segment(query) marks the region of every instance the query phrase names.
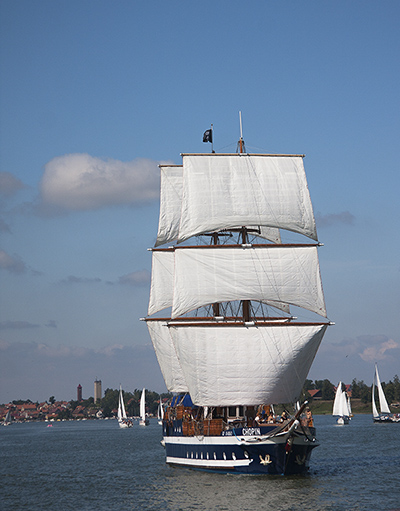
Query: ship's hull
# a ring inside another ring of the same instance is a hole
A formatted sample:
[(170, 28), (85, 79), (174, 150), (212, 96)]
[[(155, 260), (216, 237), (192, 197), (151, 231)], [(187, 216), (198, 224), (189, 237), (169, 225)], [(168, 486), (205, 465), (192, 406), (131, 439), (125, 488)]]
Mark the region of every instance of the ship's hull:
[(164, 433), (163, 444), (166, 450), (166, 464), (200, 470), (215, 471), (226, 473), (286, 475), (304, 474), (308, 471), (311, 453), (318, 444), (314, 436), (315, 431), (311, 428), (308, 435), (301, 432), (296, 432), (289, 436), (285, 433), (272, 437), (261, 431), (265, 428), (237, 428), (221, 435), (199, 436), (185, 436), (179, 435), (179, 425), (176, 429), (177, 434), (165, 435), (166, 431), (164, 426)]
[(386, 416), (382, 416), (377, 418), (375, 416), (373, 419), (374, 423), (400, 423), (400, 417)]

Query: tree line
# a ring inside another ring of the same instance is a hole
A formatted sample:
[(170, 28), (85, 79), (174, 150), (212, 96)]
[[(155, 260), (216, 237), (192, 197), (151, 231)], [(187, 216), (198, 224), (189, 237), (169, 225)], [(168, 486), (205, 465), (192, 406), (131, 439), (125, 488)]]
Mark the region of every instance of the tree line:
[[(85, 408), (101, 408), (104, 417), (110, 417), (114, 414), (112, 412), (118, 408), (119, 390), (115, 389), (107, 388), (103, 398), (95, 404), (93, 396), (81, 401), (70, 400), (69, 405), (69, 409), (61, 412), (63, 418), (69, 418), (72, 412), (76, 407), (81, 406)], [(334, 399), (336, 386), (327, 379), (314, 381), (306, 379), (301, 395), (302, 401), (312, 399), (309, 392), (311, 390), (321, 390), (321, 399), (329, 401)], [(139, 416), (140, 412), (140, 401), (142, 389), (136, 389), (132, 392), (123, 391), (124, 400), (126, 411), (128, 416)], [(362, 380), (353, 379), (351, 383), (352, 398), (356, 399), (360, 399), (362, 403), (370, 403), (372, 399), (372, 386), (369, 386)], [(388, 383), (382, 382), (382, 386), (388, 403), (400, 402), (400, 381), (397, 374)], [(160, 399), (167, 399), (172, 397), (172, 393), (162, 393), (161, 395), (154, 391), (146, 390), (146, 411), (151, 414), (156, 415), (159, 401)], [(11, 401), (15, 405), (33, 402), (29, 400), (17, 400)], [(48, 401), (51, 403), (55, 403), (55, 397), (51, 396)]]
[[(306, 379), (302, 392), (303, 399), (310, 399), (309, 390), (321, 390), (321, 400), (333, 400), (335, 395), (335, 387), (328, 379), (311, 381), (313, 380)], [(372, 386), (369, 386), (362, 380), (353, 379), (351, 383), (351, 392), (352, 398), (359, 399), (364, 403), (370, 403), (372, 400)], [(400, 402), (400, 381), (398, 375), (395, 375), (394, 378), (387, 383), (382, 382), (382, 386), (387, 400), (389, 404), (395, 402)]]
[[(104, 417), (109, 417), (113, 416), (113, 412), (118, 408), (119, 396), (119, 389), (115, 389), (107, 388), (102, 399), (95, 404), (93, 397), (80, 401), (69, 401), (70, 409), (73, 410), (78, 406), (82, 406), (86, 408), (101, 408)], [(128, 417), (139, 416), (140, 414), (140, 402), (142, 391), (142, 389), (135, 389), (133, 392), (123, 391), (123, 395), (126, 412)], [(153, 415), (157, 415), (157, 410), (160, 399), (172, 397), (172, 394), (168, 393), (162, 393), (161, 395), (153, 391), (146, 390), (146, 412)]]

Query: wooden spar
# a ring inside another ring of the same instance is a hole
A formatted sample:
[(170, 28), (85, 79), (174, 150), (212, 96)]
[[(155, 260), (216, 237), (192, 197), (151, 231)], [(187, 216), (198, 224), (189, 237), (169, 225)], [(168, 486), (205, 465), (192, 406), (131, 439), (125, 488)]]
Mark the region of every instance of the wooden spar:
[[(262, 153), (253, 153), (255, 154), (248, 153), (244, 153), (246, 152), (241, 153), (235, 152), (237, 153), (215, 153), (211, 156), (215, 157), (222, 156), (236, 156), (240, 157), (240, 156), (244, 157), (248, 156), (267, 157), (292, 157), (290, 158), (297, 157), (303, 158), (306, 156), (303, 154), (284, 154)], [(210, 156), (210, 153), (180, 153), (181, 157), (188, 156)], [(161, 166), (182, 166), (180, 165), (158, 165)]]
[[(172, 320), (171, 317), (153, 317), (141, 318), (141, 320), (146, 321), (158, 321), (180, 323), (189, 322), (194, 323), (192, 322), (200, 323), (205, 322), (210, 323), (210, 316), (195, 316), (190, 317), (182, 316), (183, 317), (176, 318)], [(264, 317), (255, 317), (252, 319), (258, 323), (263, 322), (261, 323), (269, 322), (267, 323), (276, 322), (282, 324), (290, 321), (295, 318), (289, 317), (285, 317), (268, 317), (268, 320)], [(235, 323), (236, 324), (242, 324), (242, 321), (238, 321), (238, 318), (235, 316), (221, 316), (219, 319), (219, 317), (211, 324), (215, 324), (215, 322), (221, 323), (223, 322), (229, 324)]]
[[(281, 244), (251, 244), (246, 243), (242, 244), (210, 245), (185, 245), (162, 248), (151, 248), (147, 250), (154, 252), (161, 251), (175, 251), (185, 249), (208, 249), (213, 248), (224, 249), (242, 247), (244, 245), (249, 248), (260, 248), (273, 249), (285, 247), (290, 248), (306, 248), (317, 247), (321, 245), (318, 243), (303, 243)], [(219, 233), (208, 234), (213, 236)], [(242, 232), (242, 228), (240, 231)]]
[[(219, 321), (191, 321), (178, 321), (175, 319), (170, 319), (166, 325), (168, 327), (190, 327), (198, 326), (205, 327), (216, 327), (220, 328), (229, 327), (261, 327), (265, 326), (272, 327), (278, 327), (284, 325), (285, 327), (314, 326), (328, 326), (333, 324), (329, 322), (296, 322), (284, 321), (280, 322), (276, 321), (268, 321), (268, 320), (252, 322), (236, 321), (229, 322)], [(151, 321), (151, 318), (145, 318), (145, 321)], [(157, 320), (154, 317), (153, 321)]]

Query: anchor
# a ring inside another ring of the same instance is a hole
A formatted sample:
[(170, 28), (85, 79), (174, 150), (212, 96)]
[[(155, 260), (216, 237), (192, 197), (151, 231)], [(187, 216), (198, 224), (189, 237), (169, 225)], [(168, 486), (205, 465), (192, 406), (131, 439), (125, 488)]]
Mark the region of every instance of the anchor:
[(270, 459), (270, 455), (268, 454), (266, 454), (264, 460), (262, 456), (263, 455), (259, 455), (260, 460), (260, 464), (265, 465), (271, 464), (273, 462)]
[(296, 458), (295, 463), (299, 464), (297, 465), (302, 465), (304, 464), (306, 460), (306, 456), (304, 454), (302, 457), (299, 455), (297, 455)]

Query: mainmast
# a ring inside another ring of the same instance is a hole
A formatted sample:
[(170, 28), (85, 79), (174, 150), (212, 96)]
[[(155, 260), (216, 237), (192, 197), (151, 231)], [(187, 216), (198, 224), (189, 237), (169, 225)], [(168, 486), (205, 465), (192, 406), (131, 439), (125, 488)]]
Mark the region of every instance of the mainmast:
[[(237, 152), (241, 154), (245, 152), (245, 146), (243, 138), (242, 121), (241, 111), (239, 111), (240, 134), (240, 138), (237, 145)], [(243, 300), (242, 304), (243, 322), (250, 322), (250, 300)], [(244, 245), (248, 243), (248, 233), (246, 227), (242, 225), (241, 232), (242, 244)]]

